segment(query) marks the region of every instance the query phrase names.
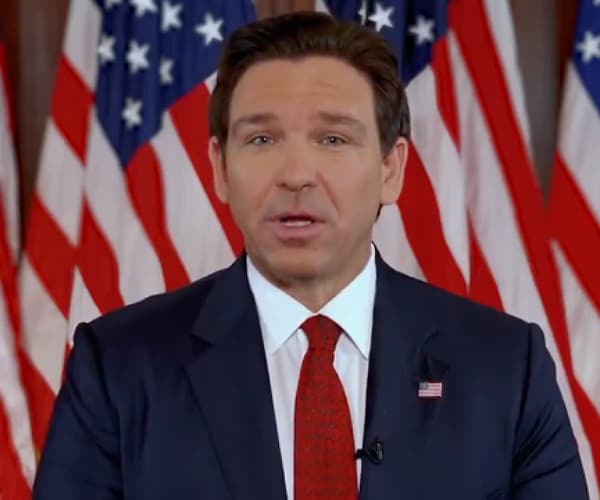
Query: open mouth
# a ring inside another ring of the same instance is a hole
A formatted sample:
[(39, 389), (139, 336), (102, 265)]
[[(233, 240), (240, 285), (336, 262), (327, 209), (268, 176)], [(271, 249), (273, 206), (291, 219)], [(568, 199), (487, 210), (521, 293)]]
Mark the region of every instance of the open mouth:
[(313, 217), (305, 215), (289, 215), (287, 216), (283, 216), (278, 219), (280, 223), (287, 227), (294, 228), (307, 227), (316, 222), (316, 221)]

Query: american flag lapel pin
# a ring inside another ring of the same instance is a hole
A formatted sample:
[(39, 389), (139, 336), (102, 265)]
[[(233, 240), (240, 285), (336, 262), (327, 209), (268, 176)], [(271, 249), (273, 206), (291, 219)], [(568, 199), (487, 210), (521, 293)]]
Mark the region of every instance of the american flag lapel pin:
[(442, 390), (443, 386), (442, 382), (420, 381), (418, 387), (418, 397), (422, 399), (438, 399), (442, 397)]

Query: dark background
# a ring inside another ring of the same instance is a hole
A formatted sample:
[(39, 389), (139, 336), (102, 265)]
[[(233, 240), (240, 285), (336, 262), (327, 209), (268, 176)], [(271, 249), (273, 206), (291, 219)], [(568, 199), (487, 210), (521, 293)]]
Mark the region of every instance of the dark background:
[[(15, 140), (22, 179), (22, 207), (25, 221), (29, 199), (34, 186), (39, 154), (51, 97), (56, 66), (60, 52), (69, 4), (69, 0), (0, 0), (0, 25), (6, 49), (9, 77), (9, 84), (15, 122)], [(531, 126), (531, 141), (535, 164), (540, 176), (541, 186), (546, 190), (552, 163), (558, 109), (565, 62), (570, 50), (577, 5), (577, 0), (511, 0), (515, 24), (520, 63), (522, 68), (527, 107)], [(258, 16), (263, 17), (295, 10), (312, 9), (315, 0), (255, 0)]]

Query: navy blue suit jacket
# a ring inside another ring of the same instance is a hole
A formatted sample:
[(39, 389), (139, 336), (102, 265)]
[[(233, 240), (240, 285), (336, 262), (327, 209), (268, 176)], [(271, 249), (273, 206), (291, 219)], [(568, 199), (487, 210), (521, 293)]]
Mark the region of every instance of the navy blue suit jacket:
[[(271, 393), (257, 311), (246, 278), (245, 259), (240, 259), (230, 267), (175, 292), (153, 297), (78, 327), (65, 381), (57, 400), (34, 489), (34, 500), (192, 499), (283, 500), (286, 495)], [(554, 367), (539, 328), (451, 295), (394, 271), (377, 257), (377, 281), (364, 434), (367, 447), (376, 436), (384, 442), (383, 461), (377, 465), (364, 460), (360, 485), (360, 500), (436, 500), (445, 499), (580, 500), (588, 497), (576, 444), (555, 379)], [(437, 401), (418, 398), (419, 381), (442, 381), (444, 394)]]

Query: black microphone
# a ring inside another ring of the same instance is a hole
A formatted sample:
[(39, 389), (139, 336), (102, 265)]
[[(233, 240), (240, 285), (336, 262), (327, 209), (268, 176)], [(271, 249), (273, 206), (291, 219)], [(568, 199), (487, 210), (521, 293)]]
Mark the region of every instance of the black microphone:
[(362, 448), (357, 450), (355, 454), (355, 459), (361, 459), (365, 458), (374, 465), (378, 465), (382, 463), (383, 457), (383, 447), (384, 443), (379, 437), (375, 437), (371, 442), (368, 448)]

